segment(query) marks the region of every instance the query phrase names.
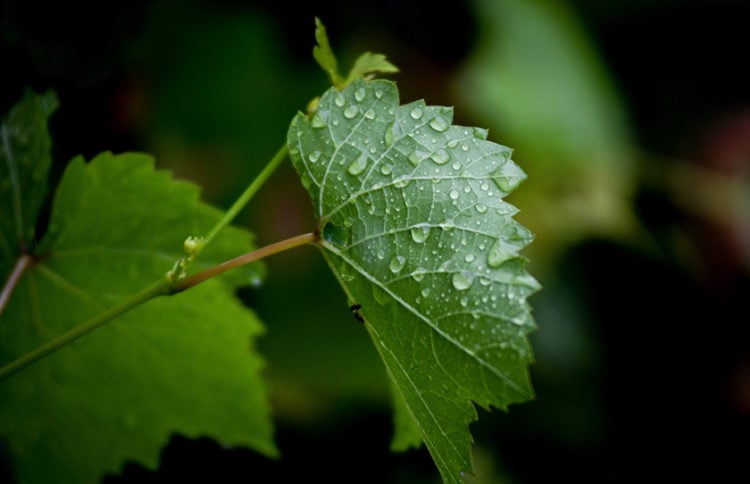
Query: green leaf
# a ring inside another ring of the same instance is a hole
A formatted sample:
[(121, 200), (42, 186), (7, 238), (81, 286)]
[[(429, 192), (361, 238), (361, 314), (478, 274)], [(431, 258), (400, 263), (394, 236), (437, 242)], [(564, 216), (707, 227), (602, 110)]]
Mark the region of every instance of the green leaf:
[(357, 59), (348, 76), (345, 84), (347, 85), (352, 83), (357, 79), (375, 73), (395, 73), (400, 72), (398, 68), (387, 60), (384, 54), (365, 52)]
[[(5, 439), (19, 482), (97, 482), (104, 473), (118, 472), (126, 460), (135, 460), (153, 469), (157, 464), (160, 449), (175, 432), (191, 437), (210, 435), (224, 445), (247, 446), (268, 455), (276, 455), (265, 389), (258, 374), (263, 363), (253, 350), (253, 340), (263, 331), (259, 320), (232, 295), (237, 285), (261, 276), (256, 265), (237, 276), (212, 280), (177, 296), (153, 300), (0, 383), (0, 438)], [(68, 166), (57, 192), (48, 232), (41, 244), (35, 263), (24, 275), (0, 320), (0, 361), (5, 363), (123, 300), (164, 275), (181, 254), (184, 237), (206, 233), (221, 213), (200, 201), (197, 186), (173, 181), (167, 173), (153, 169), (153, 160), (144, 155), (103, 153), (87, 164), (79, 157)], [(231, 227), (197, 260), (195, 270), (252, 249), (250, 233)]]
[(510, 149), (486, 140), (487, 130), (452, 125), (452, 108), (425, 105), (422, 100), (399, 107), (397, 88), (393, 82), (357, 80), (341, 92), (331, 89), (322, 96), (316, 113), (309, 119), (300, 113), (293, 119), (287, 138), (293, 164), (311, 195), (322, 237), (319, 246), (352, 303), (360, 304), (367, 328), (395, 386), (446, 482), (460, 482), (462, 474), (471, 470), (469, 423), (478, 417), (471, 400), (486, 408), (493, 406), (505, 409), (511, 403), (526, 401), (533, 396), (527, 370), (533, 355), (526, 336), (535, 328), (526, 299), (539, 285), (524, 269), (518, 251), (532, 239), (531, 234), (511, 218), (518, 210), (501, 200), (526, 177), (510, 159)]
[(42, 95), (27, 92), (23, 100), (14, 107), (0, 126), (0, 206), (4, 207), (0, 216), (0, 274), (5, 275), (7, 270), (19, 252), (26, 251), (33, 242), (35, 225), (46, 191), (47, 176), (51, 162), (50, 150), (51, 142), (47, 127), (47, 120), (57, 107), (57, 98), (53, 92), (48, 92)]
[(366, 52), (359, 56), (345, 80), (338, 71), (338, 63), (330, 45), (325, 27), (318, 17), (315, 18), (316, 28), (315, 35), (317, 44), (313, 49), (313, 56), (321, 67), (327, 72), (333, 85), (338, 89), (342, 89), (361, 77), (377, 73), (395, 73), (400, 72), (398, 68), (387, 60), (384, 54)]
[(339, 73), (337, 60), (330, 45), (325, 27), (320, 19), (316, 17), (315, 20), (316, 27), (315, 34), (317, 45), (313, 47), (313, 56), (324, 71), (327, 72), (334, 86), (339, 87), (343, 87), (343, 78)]

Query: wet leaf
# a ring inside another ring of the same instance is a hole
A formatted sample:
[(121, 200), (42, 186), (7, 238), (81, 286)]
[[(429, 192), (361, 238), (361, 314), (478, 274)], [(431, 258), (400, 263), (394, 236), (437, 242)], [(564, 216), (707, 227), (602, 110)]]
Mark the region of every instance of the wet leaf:
[[(340, 92), (333, 88), (324, 94), (311, 119), (300, 113), (289, 126), (288, 145), (293, 163), (311, 196), (320, 229), (322, 252), (352, 302), (360, 305), (366, 326), (394, 384), (400, 419), (394, 447), (403, 448), (413, 444), (412, 429), (418, 429), (446, 482), (460, 482), (462, 474), (471, 470), (469, 423), (477, 417), (472, 401), (486, 408), (525, 401), (533, 396), (527, 370), (533, 355), (526, 335), (535, 328), (526, 298), (540, 286), (525, 270), (519, 251), (532, 240), (531, 234), (511, 218), (518, 210), (503, 200), (526, 176), (510, 158), (511, 149), (486, 140), (487, 130), (452, 125), (452, 109), (418, 102), (400, 106), (394, 82), (357, 80)], [(403, 421), (404, 417), (413, 419), (413, 426)]]

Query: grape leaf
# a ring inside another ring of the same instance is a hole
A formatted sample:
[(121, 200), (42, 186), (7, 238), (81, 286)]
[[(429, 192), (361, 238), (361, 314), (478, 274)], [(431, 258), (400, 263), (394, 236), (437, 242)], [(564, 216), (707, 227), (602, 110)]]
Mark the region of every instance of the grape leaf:
[(321, 20), (316, 17), (315, 20), (316, 27), (315, 36), (317, 43), (313, 48), (313, 56), (320, 66), (329, 76), (333, 85), (338, 86), (342, 85), (344, 80), (338, 70), (338, 63), (335, 55), (330, 45), (325, 27)]
[[(252, 349), (253, 341), (262, 331), (261, 323), (232, 295), (241, 277), (236, 275), (214, 279), (177, 296), (153, 300), (0, 383), (0, 438), (5, 440), (19, 482), (97, 482), (104, 473), (118, 472), (125, 460), (135, 460), (153, 469), (158, 461), (159, 451), (174, 431), (190, 437), (210, 435), (223, 444), (248, 446), (268, 455), (276, 455), (265, 389), (259, 375), (262, 362)], [(0, 362), (5, 363), (114, 305), (162, 276), (182, 254), (182, 242), (187, 234), (205, 234), (222, 214), (200, 201), (197, 186), (171, 180), (169, 173), (153, 169), (153, 160), (145, 155), (103, 153), (87, 164), (79, 157), (69, 165), (56, 193), (49, 229), (36, 254), (36, 263), (27, 270), (0, 319)], [(195, 270), (252, 249), (248, 232), (232, 227), (221, 234), (196, 263)], [(262, 275), (260, 266), (241, 272), (245, 283)]]
[(377, 73), (395, 73), (400, 72), (398, 68), (386, 59), (384, 54), (365, 52), (356, 60), (354, 65), (348, 75), (345, 85), (352, 83), (358, 78)]
[(29, 91), (24, 97), (11, 111), (0, 127), (0, 204), (6, 212), (0, 219), (0, 273), (4, 274), (7, 265), (19, 251), (25, 251), (32, 241), (38, 214), (44, 200), (47, 176), (51, 162), (50, 150), (51, 141), (47, 128), (47, 120), (57, 107), (57, 98), (51, 91), (39, 96)]
[(315, 32), (316, 44), (313, 49), (313, 56), (320, 66), (328, 75), (333, 86), (340, 89), (350, 84), (355, 80), (361, 77), (377, 73), (393, 73), (400, 72), (398, 68), (386, 59), (385, 54), (366, 52), (359, 56), (345, 79), (338, 71), (338, 61), (330, 45), (326, 30), (324, 25), (320, 19), (316, 17), (315, 20), (316, 28)]
[[(300, 112), (292, 121), (288, 134), (289, 156), (311, 196), (318, 221), (322, 252), (351, 301), (357, 305), (397, 392), (426, 444), (445, 482), (460, 482), (462, 474), (471, 470), (469, 423), (478, 418), (472, 400), (483, 407), (501, 407), (533, 397), (527, 369), (533, 358), (527, 336), (535, 327), (526, 298), (540, 286), (526, 271), (518, 251), (531, 241), (531, 234), (511, 218), (518, 210), (501, 200), (526, 177), (510, 157), (510, 149), (486, 140), (486, 130), (451, 125), (452, 109), (417, 102), (399, 106), (397, 87), (391, 81), (359, 79), (341, 91), (332, 88), (323, 95), (311, 120)], [(407, 447), (411, 441), (408, 435), (398, 435), (393, 447)]]

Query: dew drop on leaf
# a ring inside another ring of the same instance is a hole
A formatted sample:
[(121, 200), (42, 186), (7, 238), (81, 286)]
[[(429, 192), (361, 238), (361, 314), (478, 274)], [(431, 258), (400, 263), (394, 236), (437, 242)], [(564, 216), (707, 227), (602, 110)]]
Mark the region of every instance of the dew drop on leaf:
[(319, 160), (321, 156), (321, 152), (317, 150), (316, 150), (312, 152), (311, 152), (308, 158), (310, 162), (315, 163)]
[[(411, 277), (417, 282), (421, 282), (424, 278), (426, 274), (426, 269), (420, 267), (416, 269), (411, 273)], [(425, 295), (426, 297), (426, 294), (422, 294)]]
[(389, 164), (383, 164), (380, 169), (380, 172), (384, 175), (389, 176), (387, 175), (391, 175), (393, 168), (393, 166)]
[(419, 165), (421, 158), (419, 152), (416, 150), (409, 154), (408, 159), (411, 164), (415, 166), (415, 167)]
[(429, 124), (432, 129), (439, 132), (443, 132), (447, 130), (449, 126), (448, 122), (441, 116), (437, 116), (431, 120), (430, 120)]
[(423, 111), (420, 107), (415, 107), (410, 111), (410, 115), (413, 119), (417, 120), (421, 118), (423, 115)]
[(483, 128), (475, 127), (474, 126), (473, 133), (475, 138), (482, 140), (487, 140), (488, 134), (488, 130)]
[(345, 246), (349, 242), (350, 232), (348, 228), (337, 225), (329, 222), (324, 226), (323, 231), (323, 238), (328, 242), (337, 246)]
[(360, 88), (355, 91), (355, 98), (357, 102), (362, 102), (365, 98), (366, 93), (364, 89), (365, 88)]
[(403, 188), (409, 185), (409, 184), (411, 180), (409, 176), (404, 175), (399, 177), (394, 181), (394, 186), (397, 188)]
[(353, 104), (349, 106), (344, 110), (344, 116), (349, 119), (351, 119), (355, 117), (359, 112), (359, 106)]
[(313, 117), (311, 121), (311, 126), (315, 128), (322, 128), (327, 126), (327, 124), (323, 118), (321, 117), (320, 112), (317, 112)]
[(490, 249), (488, 253), (487, 260), (488, 265), (493, 268), (497, 268), (501, 266), (506, 259), (508, 258), (508, 254), (504, 248), (502, 242), (499, 240), (497, 240)]
[(456, 200), (458, 199), (460, 195), (458, 191), (454, 190), (450, 190), (452, 191), (449, 194), (449, 195), (452, 200)]
[(354, 270), (351, 265), (347, 263), (343, 263), (340, 267), (339, 271), (341, 278), (345, 281), (349, 282), (353, 281), (355, 277)]
[(335, 96), (334, 103), (339, 107), (343, 107), (345, 104), (345, 99), (342, 94), (338, 94)]
[(376, 115), (374, 110), (373, 109), (369, 109), (365, 112), (364, 117), (370, 120), (371, 120), (375, 119)]
[(499, 189), (507, 193), (515, 189), (526, 177), (525, 173), (516, 165), (514, 163), (506, 162), (495, 170), (489, 174), (491, 178), (495, 183)]
[(452, 281), (454, 288), (461, 291), (466, 290), (470, 288), (473, 282), (473, 275), (465, 272), (457, 272), (453, 274)]
[(430, 157), (434, 162), (441, 165), (446, 163), (450, 160), (450, 156), (446, 149), (440, 149), (432, 154)]
[(399, 273), (403, 268), (406, 262), (406, 258), (403, 256), (394, 256), (391, 260), (389, 264), (389, 269), (395, 274)]
[(430, 226), (426, 224), (422, 224), (415, 226), (410, 229), (411, 236), (414, 241), (418, 243), (422, 243), (426, 241), (429, 236), (430, 232)]
[(364, 172), (367, 166), (368, 162), (368, 158), (366, 155), (362, 155), (356, 160), (351, 163), (347, 169), (348, 173), (355, 176), (359, 175)]
[(386, 130), (384, 136), (384, 141), (386, 148), (390, 147), (393, 143), (393, 136), (394, 138), (393, 129), (393, 125), (392, 125), (387, 129)]

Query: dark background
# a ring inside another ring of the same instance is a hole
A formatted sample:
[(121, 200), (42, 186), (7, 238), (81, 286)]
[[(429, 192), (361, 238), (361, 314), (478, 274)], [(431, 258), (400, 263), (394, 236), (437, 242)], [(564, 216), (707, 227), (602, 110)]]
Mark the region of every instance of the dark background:
[[(456, 2), (449, 7), (413, 0), (358, 2), (186, 2), (130, 0), (97, 3), (4, 1), (0, 13), (0, 112), (5, 113), (27, 88), (56, 90), (62, 106), (52, 119), (56, 179), (74, 154), (90, 158), (102, 150), (153, 152), (160, 166), (201, 185), (206, 200), (226, 208), (284, 141), (289, 119), (328, 85), (311, 56), (315, 15), (321, 17), (345, 66), (362, 50), (384, 52), (402, 71), (396, 76), (403, 102), (424, 97), (429, 104), (454, 105), (458, 123), (490, 127), (490, 139), (516, 148), (514, 158), (531, 176), (510, 200), (521, 208), (520, 220), (538, 235), (526, 254), (545, 289), (531, 299), (540, 329), (532, 337), (537, 359), (532, 372), (538, 399), (505, 412), (481, 413), (474, 426), (476, 482), (628, 482), (644, 480), (746, 482), (750, 439), (750, 335), (748, 314), (750, 251), (750, 98), (747, 31), (750, 4), (743, 1), (612, 1), (522, 2)], [(160, 469), (150, 471), (131, 461), (104, 482), (166, 482), (176, 478), (212, 482), (437, 482), (437, 473), (426, 451), (390, 454), (391, 419), (385, 375), (366, 334), (348, 313), (344, 297), (316, 251), (302, 249), (268, 260), (269, 275), (263, 287), (242, 290), (240, 296), (259, 312), (269, 331), (259, 345), (265, 358), (282, 459), (273, 462), (245, 449), (223, 449), (209, 439), (189, 440), (176, 435), (163, 451)], [(308, 200), (290, 166), (284, 166), (240, 217), (264, 244), (312, 229), (314, 224)], [(529, 56), (529, 41), (518, 38), (537, 25), (532, 41), (561, 46), (558, 35), (575, 40), (560, 52), (546, 50), (552, 58)], [(535, 99), (563, 106), (577, 96), (592, 102), (560, 111), (533, 108)], [(6, 462), (0, 480), (13, 478)], [(529, 79), (514, 86), (506, 75)], [(517, 51), (517, 63), (502, 60)]]

